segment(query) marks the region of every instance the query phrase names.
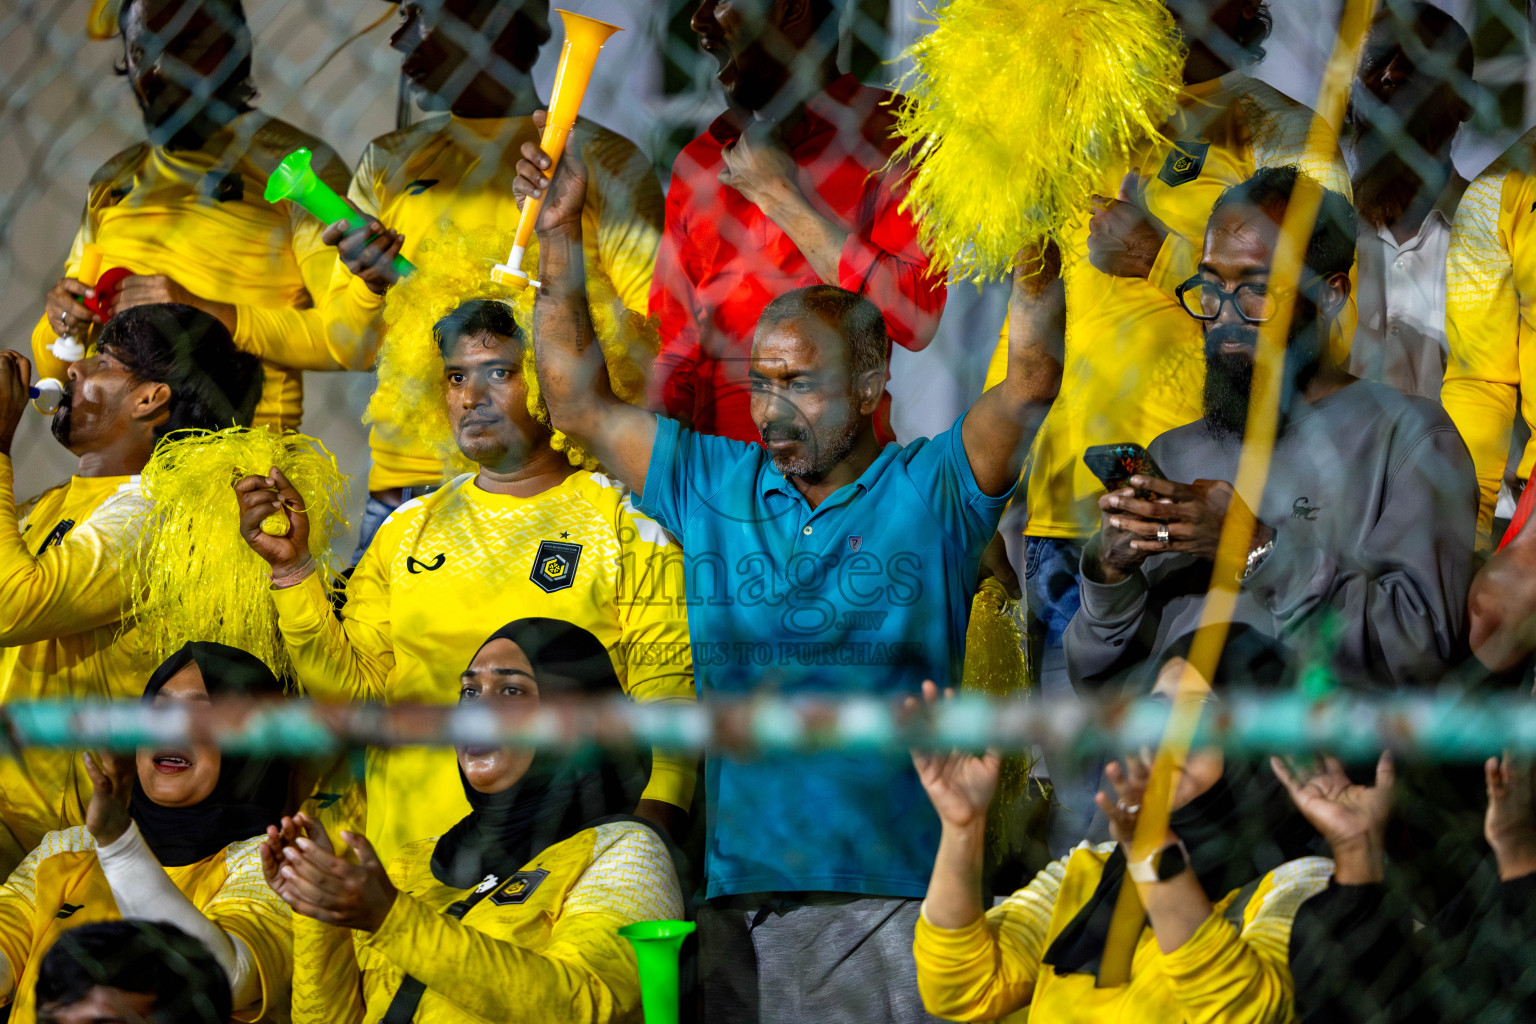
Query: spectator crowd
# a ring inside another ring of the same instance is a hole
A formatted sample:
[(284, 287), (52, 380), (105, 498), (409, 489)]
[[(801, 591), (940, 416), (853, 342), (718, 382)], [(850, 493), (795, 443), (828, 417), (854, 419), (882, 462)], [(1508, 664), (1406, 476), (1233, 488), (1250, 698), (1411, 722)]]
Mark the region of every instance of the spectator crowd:
[[(1535, 446), (1536, 344), (1536, 131), (1468, 182), (1450, 160), (1477, 89), (1469, 31), (1436, 5), (1383, 0), (1365, 35), (1341, 129), (1252, 75), (1272, 26), (1264, 0), (1164, 0), (1183, 80), (1159, 134), (1118, 157), (1058, 241), (1021, 251), (985, 389), (937, 436), (897, 441), (891, 417), (892, 344), (919, 351), (934, 338), (950, 286), (925, 249), (893, 93), (839, 71), (841, 0), (698, 0), (690, 25), (717, 69), (727, 108), (678, 154), (665, 189), (637, 144), (583, 117), (557, 163), (540, 147), (547, 111), (531, 69), (552, 33), (548, 0), (403, 0), (390, 46), (424, 119), (371, 141), (352, 173), (327, 143), (257, 107), (250, 32), (240, 0), (119, 0), (95, 5), (123, 49), (119, 71), (143, 113), (144, 138), (91, 176), (79, 231), (27, 346), (0, 351), (0, 701), (113, 698), (175, 708), (238, 699), (459, 705), (486, 727), (572, 697), (679, 703), (738, 698), (865, 697), (927, 715), (976, 675), (978, 619), (1017, 611), (1029, 688), (1060, 701), (1115, 699), (1148, 713), (1216, 718), (1237, 692), (1464, 693), (1475, 699), (1530, 700), (1536, 648)], [(850, 748), (790, 753), (430, 745), (375, 747), (325, 761), (169, 743), (130, 755), (0, 747), (0, 1013), (17, 1022), (641, 1022), (643, 982), (625, 926), (688, 919), (681, 1010), (688, 1021), (765, 1023), (1522, 1021), (1536, 1019), (1536, 767), (1497, 748), (1475, 763), (1190, 749), (1169, 766), (1147, 749), (1096, 762), (1046, 753), (1023, 850), (997, 839), (1029, 801), (1002, 797), (997, 751)], [(375, 370), (366, 507), (341, 574), (315, 555), (324, 496), (275, 464), (217, 480), (228, 536), (183, 539), (252, 559), (229, 582), (253, 600), (272, 657), (221, 642), (220, 621), (157, 652), (142, 563), (162, 495), (143, 482), (196, 471), (166, 453), (232, 431), (300, 431), (306, 371)], [(64, 383), (51, 434), (79, 463), (73, 476), (35, 497), (14, 494), (17, 430), (39, 378)], [(281, 160), (299, 148), (357, 216), (331, 224), (262, 191)], [(524, 292), (491, 278), (528, 200), (540, 201)], [(1238, 486), (1270, 394), (1279, 405), (1263, 484)], [(1298, 281), (1280, 281), (1289, 213), (1313, 209)], [(1172, 806), (1162, 837), (1137, 833), (1155, 799)]]

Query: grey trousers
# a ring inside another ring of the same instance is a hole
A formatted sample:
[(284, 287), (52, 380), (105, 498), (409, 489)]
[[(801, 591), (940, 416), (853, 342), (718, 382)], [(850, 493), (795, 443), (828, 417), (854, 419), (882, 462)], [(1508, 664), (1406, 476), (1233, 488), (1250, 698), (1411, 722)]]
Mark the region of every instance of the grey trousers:
[(804, 896), (805, 902), (776, 902), (767, 907), (742, 909), (739, 900), (727, 906), (698, 906), (702, 1020), (710, 1024), (929, 1024), (938, 1020), (924, 1011), (917, 988), (912, 946), (921, 900), (826, 894)]

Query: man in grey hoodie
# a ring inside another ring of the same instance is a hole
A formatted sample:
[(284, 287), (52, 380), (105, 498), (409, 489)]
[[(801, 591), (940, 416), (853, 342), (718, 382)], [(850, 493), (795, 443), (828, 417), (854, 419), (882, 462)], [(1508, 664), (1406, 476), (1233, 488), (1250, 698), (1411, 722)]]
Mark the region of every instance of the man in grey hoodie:
[(1290, 643), (1303, 656), (1330, 669), (1348, 685), (1381, 688), (1435, 682), (1466, 654), (1466, 597), (1472, 574), (1478, 492), (1469, 454), (1450, 419), (1436, 403), (1353, 377), (1326, 358), (1328, 327), (1348, 300), (1356, 218), (1345, 197), (1326, 190), (1308, 248), (1284, 363), (1280, 427), (1263, 495), (1239, 494), (1233, 489), (1247, 416), (1259, 324), (1273, 316), (1288, 297), (1269, 290), (1269, 269), (1287, 204), (1302, 177), (1295, 167), (1266, 168), (1222, 195), (1212, 213), (1199, 272), (1177, 290), (1183, 307), (1203, 323), (1207, 369), (1202, 419), (1159, 435), (1147, 449), (1166, 479), (1139, 476), (1100, 499), (1101, 528), (1082, 553), (1082, 604), (1064, 637), (1069, 670), (1075, 684), (1091, 688), (1195, 629), (1207, 591), (1224, 515), (1235, 501), (1257, 511), (1233, 618)]

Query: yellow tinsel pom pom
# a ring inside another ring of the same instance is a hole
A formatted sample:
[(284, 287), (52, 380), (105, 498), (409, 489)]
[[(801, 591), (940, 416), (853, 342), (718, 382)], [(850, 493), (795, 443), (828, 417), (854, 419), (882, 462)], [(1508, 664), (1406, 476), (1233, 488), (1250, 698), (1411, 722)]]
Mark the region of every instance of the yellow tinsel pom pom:
[[(347, 479), (321, 441), (305, 435), (235, 427), (215, 432), (181, 430), (162, 439), (141, 475), (141, 488), (150, 505), (143, 540), (133, 566), (130, 615), (137, 621), (139, 641), (156, 664), (190, 640), (215, 641), (247, 651), (262, 660), (282, 679), (294, 677), (278, 628), (276, 610), (269, 592), (271, 567), (240, 537), (238, 500), (232, 482), (249, 475), (266, 475), (274, 465), (284, 473), (302, 498), (309, 523), (308, 547), (321, 582), (330, 590), (342, 566), (331, 548), (333, 539), (345, 532)], [(282, 537), (290, 528), (281, 511), (260, 523), (263, 533)]]
[[(378, 361), (378, 384), (363, 418), (392, 439), (433, 452), (443, 462), (445, 478), (474, 469), (456, 447), (447, 418), (442, 358), (432, 327), (445, 316), (472, 299), (495, 299), (508, 305), (525, 337), (531, 339), (534, 288), (513, 289), (490, 280), (490, 270), (511, 249), (513, 233), (487, 227), (464, 233), (445, 223), (437, 239), (424, 244), (416, 259), (417, 270), (388, 290), (384, 311), (386, 330)], [(644, 398), (646, 368), (659, 350), (659, 334), (655, 322), (624, 307), (609, 279), (589, 267), (587, 284), (590, 314), (616, 396), (635, 404)], [(539, 388), (533, 344), (524, 345), (521, 363), (529, 413), (547, 427), (551, 420)], [(576, 466), (596, 468), (595, 460), (557, 429), (550, 443)], [(532, 242), (523, 266), (537, 268), (537, 243)]]
[(1157, 136), (1181, 89), (1183, 55), (1180, 37), (1164, 0), (943, 0), (931, 11), (934, 28), (907, 51), (914, 66), (899, 86), (906, 98), (898, 113), (897, 130), (906, 138), (896, 156), (916, 165), (903, 207), (912, 209), (936, 270), (979, 282), (1008, 275), (1020, 251), (1063, 241), (1064, 229), (1088, 208), (1093, 187), (1140, 142)]

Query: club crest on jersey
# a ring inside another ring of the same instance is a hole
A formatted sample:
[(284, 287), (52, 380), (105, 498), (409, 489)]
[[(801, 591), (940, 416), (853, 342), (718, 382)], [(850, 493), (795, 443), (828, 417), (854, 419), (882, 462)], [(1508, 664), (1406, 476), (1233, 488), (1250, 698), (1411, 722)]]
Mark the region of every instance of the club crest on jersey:
[(1158, 174), (1159, 180), (1172, 187), (1184, 184), (1197, 179), (1202, 169), (1210, 144), (1209, 142), (1179, 141), (1168, 154), (1163, 165)]
[(501, 887), (489, 897), (491, 903), (500, 906), (521, 904), (527, 901), (544, 879), (548, 877), (549, 871), (542, 869), (514, 872)]
[(851, 553), (856, 553), (860, 551), (862, 547), (862, 535), (850, 535), (847, 539), (848, 548)]
[(559, 541), (545, 540), (540, 543), (534, 558), (530, 574), (530, 580), (548, 594), (573, 586), (582, 546), (579, 544)]

